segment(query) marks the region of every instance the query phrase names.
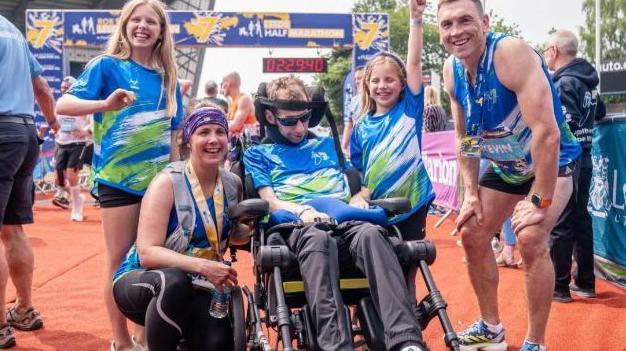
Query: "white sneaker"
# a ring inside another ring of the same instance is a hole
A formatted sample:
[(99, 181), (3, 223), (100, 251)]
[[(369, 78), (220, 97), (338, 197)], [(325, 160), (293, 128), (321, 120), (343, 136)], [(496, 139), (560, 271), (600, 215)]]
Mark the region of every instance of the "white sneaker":
[(83, 221), (84, 217), (83, 216), (83, 207), (85, 200), (85, 195), (81, 194), (78, 199), (77, 203), (72, 203), (72, 207), (71, 220), (74, 221)]

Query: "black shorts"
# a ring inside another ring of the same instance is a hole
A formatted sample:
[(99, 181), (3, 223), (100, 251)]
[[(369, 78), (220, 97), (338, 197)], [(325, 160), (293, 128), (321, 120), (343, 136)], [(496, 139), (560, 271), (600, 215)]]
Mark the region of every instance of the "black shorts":
[(34, 125), (2, 122), (0, 126), (0, 223), (10, 225), (28, 224), (33, 222), (33, 215), (32, 208), (34, 200), (34, 190), (32, 174), (37, 163), (39, 152), (39, 146)]
[(91, 166), (93, 161), (94, 148), (94, 144), (92, 143), (88, 143), (85, 149), (83, 160), (83, 164), (87, 164), (87, 165)]
[[(491, 189), (510, 194), (521, 195), (526, 195), (530, 192), (534, 179), (534, 177), (520, 184), (511, 184), (504, 181), (495, 171), (491, 163), (487, 169), (480, 178), (479, 185)], [(558, 177), (568, 177), (572, 175), (575, 168), (575, 163), (566, 165), (559, 168)]]
[(86, 143), (70, 143), (72, 144), (57, 145), (55, 153), (55, 169), (58, 171), (62, 171), (68, 169), (73, 169), (78, 171), (82, 168), (85, 155), (86, 151)]
[(129, 193), (120, 189), (116, 188), (100, 183), (98, 183), (98, 197), (101, 208), (111, 208), (125, 206), (134, 204), (142, 202), (142, 196), (137, 195)]

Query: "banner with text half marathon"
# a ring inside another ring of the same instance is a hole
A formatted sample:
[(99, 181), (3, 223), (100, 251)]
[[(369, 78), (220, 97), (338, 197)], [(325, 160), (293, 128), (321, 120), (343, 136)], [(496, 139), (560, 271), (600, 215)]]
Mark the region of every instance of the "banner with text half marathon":
[(354, 36), (353, 59), (353, 67), (360, 67), (365, 65), (370, 58), (380, 51), (389, 51), (389, 22), (387, 14), (357, 13), (352, 16), (353, 20)]
[[(340, 47), (351, 47), (353, 42), (352, 21), (352, 14), (315, 14), (293, 13), (249, 13), (186, 11), (169, 11), (171, 29), (176, 45), (183, 46), (230, 47), (321, 47), (325, 48)], [(109, 36), (113, 32), (119, 16), (119, 11), (65, 11), (66, 32), (65, 39), (65, 46), (100, 46), (105, 44)]]
[(595, 126), (592, 148), (593, 171), (588, 208), (593, 223), (594, 247), (594, 252), (596, 256), (596, 265), (609, 281), (613, 281), (626, 288), (626, 141), (624, 137), (626, 133), (626, 117), (618, 118), (607, 118)]
[[(43, 76), (47, 81), (53, 92), (55, 99), (60, 97), (60, 87), (63, 77), (63, 46), (64, 24), (64, 13), (61, 11), (45, 10), (28, 10), (26, 16), (26, 37), (33, 55), (44, 69)], [(54, 152), (54, 140), (47, 135), (41, 149), (42, 151), (40, 162), (44, 163), (52, 157)], [(35, 121), (38, 126), (46, 122), (37, 104), (36, 107), (36, 116)], [(47, 164), (44, 167), (49, 168)]]

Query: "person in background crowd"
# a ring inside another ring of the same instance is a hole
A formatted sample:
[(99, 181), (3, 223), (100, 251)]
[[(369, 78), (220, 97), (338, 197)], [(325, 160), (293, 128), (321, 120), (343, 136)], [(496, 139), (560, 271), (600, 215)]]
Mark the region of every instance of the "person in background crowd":
[(220, 107), (226, 112), (229, 110), (229, 105), (227, 101), (219, 97), (218, 98), (219, 88), (215, 81), (210, 80), (205, 83), (205, 97), (201, 100), (205, 100), (211, 103)]
[(360, 104), (363, 75), (363, 67), (356, 67), (354, 71), (354, 81), (355, 93), (352, 97), (349, 103), (349, 113), (344, 118), (344, 126), (342, 134), (342, 142), (341, 144), (342, 150), (346, 158), (350, 159), (350, 139), (354, 124), (358, 120), (360, 111), (361, 109)]
[[(480, 309), (480, 319), (471, 326), (458, 334), (463, 350), (506, 350), (505, 330), (501, 322), (498, 309), (498, 271), (490, 243), (494, 233), (501, 227), (506, 217), (512, 213), (512, 227), (518, 238), (517, 244), (523, 259), (528, 307), (528, 330), (520, 351), (546, 351), (545, 337), (554, 286), (554, 272), (549, 253), (549, 234), (572, 194), (572, 171), (582, 149), (564, 119), (556, 90), (539, 54), (523, 41), (503, 34), (489, 31), (489, 17), (484, 13), (481, 0), (438, 0), (438, 25), (442, 45), (452, 55), (444, 64), (444, 85), (450, 98), (455, 130), (458, 159), (465, 189), (463, 204), (456, 222), (467, 257), (468, 272)], [(478, 181), (479, 162), (481, 158), (490, 159), (490, 166)]]
[[(60, 129), (55, 135), (56, 150), (55, 151), (55, 166), (57, 177), (57, 193), (52, 201), (52, 203), (60, 207), (65, 208), (71, 203), (71, 221), (83, 221), (83, 208), (85, 197), (80, 192), (79, 173), (82, 168), (88, 145), (92, 139), (92, 135), (90, 117), (86, 115), (78, 117), (58, 115), (57, 119), (60, 125)], [(67, 92), (71, 85), (75, 83), (76, 79), (71, 76), (66, 76), (61, 83), (61, 94)], [(68, 201), (66, 196), (64, 196), (68, 189), (72, 201)]]
[[(591, 150), (594, 120), (605, 116), (605, 109), (597, 90), (599, 80), (597, 72), (585, 59), (576, 57), (578, 50), (578, 40), (573, 32), (566, 30), (559, 30), (551, 35), (544, 51), (544, 57), (549, 69), (554, 72), (553, 77), (560, 99), (565, 119), (573, 133), (582, 146), (582, 153), (573, 175), (574, 191), (551, 234), (551, 255), (555, 271), (555, 286), (553, 297), (555, 301), (566, 303), (572, 301), (570, 291), (581, 297), (596, 297), (595, 288), (592, 223), (587, 208), (592, 171)], [(571, 280), (572, 254), (574, 254), (578, 267), (573, 281), (570, 285)]]
[(165, 5), (157, 0), (131, 0), (124, 5), (115, 29), (109, 40), (105, 53), (91, 61), (78, 80), (58, 102), (57, 112), (68, 115), (94, 114), (94, 142), (96, 146), (94, 169), (102, 216), (102, 223), (105, 239), (106, 251), (104, 292), (106, 305), (112, 326), (113, 340), (110, 350), (142, 350), (143, 336), (139, 328), (133, 341), (128, 332), (125, 317), (117, 308), (112, 296), (112, 276), (135, 240), (141, 200), (152, 178), (172, 160), (178, 160), (177, 148), (172, 146), (177, 129), (183, 118), (183, 103), (177, 80), (174, 46)]
[[(60, 127), (55, 117), (54, 98), (46, 80), (42, 77), (43, 69), (31, 53), (23, 36), (17, 28), (0, 14), (0, 70), (2, 78), (0, 82), (0, 226), (3, 248), (0, 252), (0, 348), (5, 349), (16, 345), (13, 328), (28, 331), (36, 330), (43, 326), (43, 320), (32, 304), (32, 285), (34, 265), (34, 256), (31, 246), (22, 225), (33, 223), (33, 213), (34, 187), (32, 175), (39, 155), (39, 145), (34, 121), (35, 115), (33, 100), (37, 102), (50, 127), (56, 132)], [(16, 299), (14, 304), (5, 311), (6, 291), (9, 275), (16, 289)], [(7, 77), (15, 77), (15, 79), (4, 79)]]
[(240, 91), (241, 81), (240, 75), (236, 72), (232, 72), (223, 77), (221, 86), (222, 94), (229, 99), (229, 107), (227, 112), (227, 116), (229, 121), (229, 129), (232, 137), (237, 137), (245, 131), (252, 137), (259, 137), (259, 125), (256, 119), (253, 102), (251, 96)]
[(445, 111), (441, 105), (439, 89), (430, 85), (425, 87), (424, 100), (425, 105), (423, 115), (423, 132), (427, 133), (432, 132), (446, 131), (446, 115)]

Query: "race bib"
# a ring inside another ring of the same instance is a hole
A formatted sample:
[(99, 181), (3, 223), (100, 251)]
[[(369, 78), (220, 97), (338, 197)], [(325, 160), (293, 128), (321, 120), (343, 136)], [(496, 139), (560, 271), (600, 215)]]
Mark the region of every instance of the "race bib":
[(63, 132), (69, 132), (73, 131), (76, 124), (76, 119), (74, 118), (65, 118), (61, 120), (60, 127), (60, 131)]
[(528, 167), (528, 162), (526, 161), (525, 154), (519, 142), (511, 132), (504, 130), (498, 130), (496, 131), (488, 131), (483, 134), (483, 140), (481, 145), (482, 157), (490, 160), (502, 168), (515, 173), (525, 172)]

